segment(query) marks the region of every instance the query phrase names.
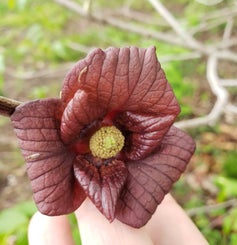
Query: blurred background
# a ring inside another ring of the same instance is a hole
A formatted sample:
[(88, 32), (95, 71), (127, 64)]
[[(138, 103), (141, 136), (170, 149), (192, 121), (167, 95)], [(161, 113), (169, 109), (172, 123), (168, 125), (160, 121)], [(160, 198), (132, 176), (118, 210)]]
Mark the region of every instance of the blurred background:
[[(110, 46), (122, 47), (134, 45), (140, 47), (156, 46), (158, 58), (181, 105), (182, 110), (176, 125), (191, 134), (197, 143), (197, 149), (185, 173), (172, 189), (172, 194), (187, 212), (211, 244), (237, 244), (237, 103), (237, 0), (120, 0), (116, 1), (94, 0), (56, 0), (52, 1), (22, 0), (9, 0), (0, 2), (0, 95), (21, 101), (50, 97), (58, 97), (64, 76), (74, 63), (85, 56), (94, 47), (106, 48)], [(23, 159), (17, 146), (17, 141), (12, 129), (9, 118), (0, 117), (0, 244), (6, 245), (27, 244), (27, 229), (29, 220), (36, 210), (32, 197)], [(80, 244), (74, 216), (70, 215), (74, 238)]]

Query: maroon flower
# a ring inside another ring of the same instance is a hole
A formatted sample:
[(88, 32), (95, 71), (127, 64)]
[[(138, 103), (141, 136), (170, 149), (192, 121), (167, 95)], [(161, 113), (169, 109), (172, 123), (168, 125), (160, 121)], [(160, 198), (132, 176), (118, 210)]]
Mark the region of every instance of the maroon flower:
[(46, 99), (27, 102), (17, 107), (11, 118), (24, 156), (27, 164), (27, 171), (30, 179), (35, 201), (40, 211), (48, 215), (60, 215), (72, 212), (80, 206), (87, 195), (100, 211), (112, 222), (115, 218), (134, 227), (141, 227), (150, 219), (157, 206), (184, 170), (195, 149), (195, 145), (192, 139), (186, 134), (172, 125), (180, 110), (179, 106), (171, 88), (157, 59), (155, 48), (141, 49), (132, 46), (131, 48), (110, 48), (104, 51), (96, 49), (75, 65), (65, 78), (60, 99)]

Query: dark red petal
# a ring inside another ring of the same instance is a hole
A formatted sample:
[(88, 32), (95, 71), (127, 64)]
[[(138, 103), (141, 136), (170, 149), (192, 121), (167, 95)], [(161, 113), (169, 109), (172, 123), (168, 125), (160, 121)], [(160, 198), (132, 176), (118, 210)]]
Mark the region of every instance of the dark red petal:
[(72, 212), (80, 205), (85, 198), (85, 193), (75, 180), (72, 166), (75, 158), (74, 154), (67, 151), (67, 150), (61, 141), (59, 134), (59, 123), (57, 119), (57, 114), (61, 104), (60, 100), (54, 99), (46, 99), (26, 103), (17, 107), (14, 113), (11, 117), (15, 132), (19, 140), (19, 144), (27, 164), (27, 172), (30, 179), (35, 202), (36, 202), (38, 209), (43, 213), (49, 215), (60, 215)]
[[(112, 111), (120, 112), (129, 111), (131, 114), (122, 120), (125, 126), (131, 118), (132, 120), (139, 115), (144, 119), (151, 116), (160, 123), (156, 124), (155, 132), (152, 128), (145, 136), (141, 134), (136, 135), (136, 130), (130, 127), (132, 133), (134, 132), (132, 143), (133, 145), (129, 157), (134, 160), (147, 155), (157, 146), (167, 131), (174, 121), (180, 110), (178, 103), (171, 88), (166, 79), (164, 72), (161, 68), (156, 56), (156, 51), (154, 47), (146, 49), (134, 47), (126, 48), (109, 48), (104, 51), (97, 49), (88, 54), (86, 58), (78, 62), (67, 75), (65, 79), (62, 91), (62, 99), (63, 103), (66, 108), (63, 119), (64, 125), (69, 125), (66, 127), (62, 126), (63, 138), (67, 143), (74, 132), (77, 136), (84, 122), (84, 124), (88, 121), (82, 113), (90, 114), (90, 107), (97, 111), (98, 105), (102, 112), (98, 116), (104, 115)], [(78, 90), (84, 91), (86, 99), (88, 103), (84, 103), (85, 99), (83, 98), (78, 99)], [(145, 130), (146, 125), (140, 123), (140, 132)], [(96, 113), (92, 113), (93, 117), (92, 120), (96, 119)], [(140, 143), (139, 153), (136, 149)], [(80, 104), (81, 99), (83, 102), (83, 108)], [(150, 139), (153, 143), (149, 143)], [(153, 142), (157, 142), (156, 146)]]
[(191, 137), (182, 131), (172, 126), (171, 128), (164, 138), (161, 147), (150, 156), (142, 160), (134, 162), (134, 161), (127, 163), (128, 171), (128, 177), (116, 209), (116, 218), (130, 226), (138, 228), (145, 225), (155, 211), (158, 204), (162, 201), (164, 197), (170, 190), (173, 184), (180, 176), (185, 169), (195, 149), (195, 144)]
[(154, 46), (147, 49), (133, 47), (128, 48), (110, 48), (103, 51), (100, 49), (96, 49), (89, 53), (87, 57), (76, 64), (68, 74), (65, 79), (62, 91), (62, 100), (66, 103), (71, 100), (75, 93), (79, 89), (84, 90), (88, 95), (88, 100), (96, 104), (97, 103), (108, 111), (121, 110), (138, 111), (142, 113), (150, 113), (166, 115), (171, 114), (177, 115), (180, 110), (179, 106), (171, 88), (166, 79), (164, 72), (161, 68), (156, 56), (156, 52)]
[(78, 159), (78, 163), (74, 165), (75, 176), (87, 195), (88, 195), (97, 208), (103, 213), (108, 220), (112, 221), (114, 220), (115, 208), (120, 194), (125, 182), (127, 175), (127, 170), (123, 162), (118, 160), (114, 160), (107, 165), (101, 165), (99, 168), (84, 159)]
[(63, 103), (67, 104), (74, 96), (77, 90), (81, 89), (85, 84), (89, 87), (91, 92), (90, 95), (91, 95), (93, 100), (96, 100), (97, 96), (97, 86), (94, 87), (90, 85), (93, 84), (100, 78), (101, 72), (102, 67), (105, 56), (105, 53), (100, 49), (96, 49), (89, 53), (85, 59), (78, 61), (68, 73), (65, 78), (64, 81), (61, 96)]
[(116, 123), (123, 126), (126, 133), (127, 131), (126, 140), (126, 145), (124, 149), (124, 153), (126, 157), (130, 160), (138, 160), (145, 157), (150, 154), (153, 150), (159, 146), (164, 136), (169, 129), (170, 123), (174, 121), (175, 116), (171, 114), (172, 115), (156, 115), (158, 116), (150, 115), (144, 115), (137, 113), (127, 112), (123, 112), (125, 113), (120, 113), (118, 118), (116, 119)]
[(84, 91), (80, 90), (78, 90), (75, 94), (74, 96), (67, 105), (63, 113), (61, 121), (61, 136), (64, 143), (68, 144), (75, 140), (75, 139), (80, 137), (80, 131), (87, 126), (88, 126), (96, 120), (99, 119), (103, 120), (102, 119), (104, 114), (105, 114), (98, 104), (91, 104), (88, 100), (88, 96)]

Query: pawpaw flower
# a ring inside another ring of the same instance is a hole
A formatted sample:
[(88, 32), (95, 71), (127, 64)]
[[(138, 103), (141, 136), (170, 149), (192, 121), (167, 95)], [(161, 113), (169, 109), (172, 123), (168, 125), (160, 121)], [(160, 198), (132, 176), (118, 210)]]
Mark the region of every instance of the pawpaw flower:
[(27, 165), (27, 171), (31, 184), (35, 202), (40, 212), (51, 216), (71, 213), (79, 207), (87, 196), (105, 217), (111, 222), (116, 219), (133, 227), (140, 227), (147, 223), (155, 211), (157, 206), (171, 189), (172, 185), (180, 176), (184, 170), (194, 151), (195, 145), (191, 137), (179, 129), (173, 126), (174, 121), (180, 111), (179, 105), (156, 56), (156, 49), (152, 47), (146, 49), (134, 47), (122, 48), (95, 49), (84, 59), (76, 63), (64, 80), (60, 98), (50, 98), (26, 102), (17, 107), (11, 118), (24, 157)]

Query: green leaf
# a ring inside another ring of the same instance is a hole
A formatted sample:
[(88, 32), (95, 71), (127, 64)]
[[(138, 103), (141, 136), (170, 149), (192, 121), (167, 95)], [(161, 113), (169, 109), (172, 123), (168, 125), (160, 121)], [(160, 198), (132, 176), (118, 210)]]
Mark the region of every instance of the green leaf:
[(226, 175), (226, 176), (237, 179), (237, 170), (236, 166), (237, 152), (235, 151), (229, 151), (225, 156), (223, 169)]
[(15, 7), (16, 3), (16, 1), (14, 0), (8, 0), (8, 7), (9, 9), (13, 9)]
[(237, 197), (237, 180), (235, 179), (225, 177), (221, 176), (216, 176), (214, 180), (214, 183), (219, 187), (220, 191), (218, 195), (218, 199), (222, 201), (229, 197)]
[(28, 226), (30, 219), (37, 209), (33, 201), (26, 201), (28, 202), (23, 202), (11, 208), (7, 209), (6, 209), (0, 212), (0, 244), (4, 245), (8, 245), (10, 244), (9, 240), (13, 240), (15, 245), (26, 245), (28, 244), (27, 239), (27, 234)]
[(68, 217), (70, 224), (72, 232), (72, 234), (73, 238), (76, 243), (76, 244), (81, 245), (81, 241), (79, 232), (78, 227), (77, 221), (76, 217), (74, 213), (73, 213), (69, 215), (68, 216)]
[(25, 201), (27, 202), (23, 202), (19, 204), (16, 207), (15, 205), (15, 210), (16, 210), (22, 213), (26, 216), (30, 218), (37, 210), (35, 203), (32, 201)]
[(237, 243), (237, 234), (231, 234), (230, 237), (230, 245), (236, 245)]
[(231, 233), (232, 232), (237, 232), (237, 208), (234, 208), (229, 214), (229, 215), (224, 218), (223, 225), (223, 233), (227, 235)]
[(19, 228), (20, 227), (24, 225), (28, 222), (28, 219), (25, 214), (19, 211), (19, 210), (12, 209), (8, 209), (6, 210), (5, 210), (0, 213), (0, 234), (9, 234), (13, 232)]

